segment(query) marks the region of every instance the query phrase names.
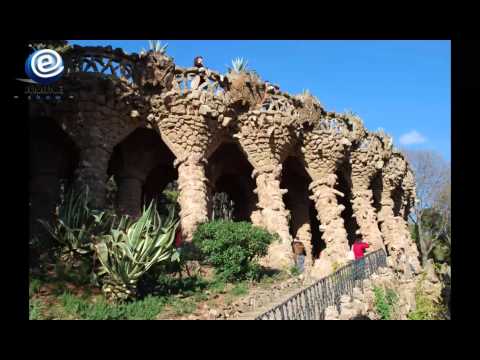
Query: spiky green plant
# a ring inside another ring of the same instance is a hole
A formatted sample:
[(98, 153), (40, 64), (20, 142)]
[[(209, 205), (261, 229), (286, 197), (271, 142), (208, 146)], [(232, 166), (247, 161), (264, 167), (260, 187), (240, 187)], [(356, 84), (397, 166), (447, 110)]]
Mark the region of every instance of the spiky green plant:
[(248, 62), (248, 60), (243, 58), (238, 58), (238, 57), (232, 60), (232, 67), (228, 67), (228, 71), (231, 72), (233, 71), (237, 73), (244, 72), (248, 72), (248, 66), (247, 68)]
[(141, 53), (144, 54), (150, 51), (162, 54), (165, 54), (166, 50), (168, 46), (168, 43), (162, 45), (160, 40), (149, 40), (149, 49), (148, 51), (143, 48), (142, 47)]
[(88, 203), (88, 187), (82, 192), (71, 190), (67, 192), (62, 202), (57, 209), (55, 219), (52, 224), (43, 220), (38, 220), (45, 228), (48, 232), (61, 246), (61, 256), (64, 258), (71, 258), (77, 255), (83, 255), (92, 251), (91, 236), (100, 228), (105, 225), (105, 212), (90, 209)]
[(101, 264), (100, 275), (105, 275), (102, 288), (107, 298), (117, 302), (128, 300), (136, 297), (138, 279), (154, 265), (160, 262), (168, 260), (178, 260), (178, 254), (174, 249), (173, 244), (178, 223), (173, 206), (169, 210), (169, 214), (165, 220), (157, 212), (155, 203), (153, 200), (137, 221), (130, 221), (123, 217), (117, 226), (112, 227), (109, 234), (98, 237), (98, 241), (94, 247)]

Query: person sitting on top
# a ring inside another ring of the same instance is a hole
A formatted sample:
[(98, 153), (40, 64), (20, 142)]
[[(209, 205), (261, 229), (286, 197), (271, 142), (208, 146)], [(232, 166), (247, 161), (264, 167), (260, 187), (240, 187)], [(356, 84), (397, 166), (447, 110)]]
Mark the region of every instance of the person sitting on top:
[(270, 98), (269, 97), (270, 94), (274, 94), (275, 90), (275, 88), (269, 81), (265, 81), (264, 87), (265, 85), (265, 91), (263, 96), (259, 104), (263, 109), (267, 110), (271, 102)]
[(204, 67), (203, 58), (202, 56), (196, 56), (193, 62), (193, 66), (199, 70), (199, 74), (194, 77), (191, 84), (192, 89), (197, 89), (206, 81), (204, 77), (208, 76), (208, 70)]

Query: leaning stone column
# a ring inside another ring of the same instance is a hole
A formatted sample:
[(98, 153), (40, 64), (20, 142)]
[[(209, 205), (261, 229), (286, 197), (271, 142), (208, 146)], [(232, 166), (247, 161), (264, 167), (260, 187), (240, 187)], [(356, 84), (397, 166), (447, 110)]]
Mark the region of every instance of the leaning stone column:
[(206, 160), (198, 156), (192, 155), (180, 162), (175, 160), (175, 165), (178, 165), (178, 183), (179, 195), (178, 199), (181, 209), (180, 213), (182, 232), (186, 241), (192, 241), (193, 234), (199, 224), (208, 221), (208, 211), (207, 178), (205, 172), (205, 164)]
[(408, 225), (402, 214), (396, 216), (394, 212), (394, 200), (392, 195), (394, 190), (400, 188), (403, 180), (407, 171), (407, 165), (401, 154), (394, 152), (383, 171), (382, 183), (381, 208), (378, 215), (380, 226), (389, 255), (388, 261), (390, 266), (396, 270), (403, 273), (408, 277), (413, 273), (417, 273), (421, 270), (418, 258), (418, 251), (413, 250), (415, 245), (411, 237)]
[(272, 233), (278, 233), (283, 244), (290, 244), (292, 240), (289, 230), (288, 219), (289, 211), (285, 209), (285, 206), (283, 202), (283, 195), (288, 191), (285, 189), (281, 189), (280, 186), (281, 164), (276, 166), (262, 169), (262, 171), (254, 170), (253, 175), (255, 178), (257, 186), (254, 191), (258, 196), (258, 202), (257, 206), (260, 210), (262, 215), (264, 227)]
[(315, 276), (322, 277), (327, 275), (346, 262), (346, 256), (349, 250), (347, 234), (341, 214), (344, 209), (343, 205), (338, 204), (337, 195), (343, 196), (343, 194), (337, 191), (334, 187), (337, 178), (335, 174), (328, 174), (321, 178), (312, 182), (309, 187), (313, 194), (310, 198), (314, 201), (317, 212), (317, 217), (321, 224), (320, 229), (322, 233), (322, 237), (327, 247), (322, 251), (319, 261), (315, 261), (315, 267), (314, 272)]
[(346, 118), (334, 113), (327, 113), (322, 115), (312, 130), (304, 132), (302, 151), (305, 161), (307, 171), (312, 179), (309, 189), (312, 193), (310, 197), (314, 202), (322, 234), (322, 238), (326, 245), (325, 249), (321, 252), (319, 260), (315, 261), (311, 274), (316, 277), (322, 277), (331, 273), (336, 267), (340, 266), (346, 262), (349, 248), (347, 234), (341, 213), (344, 209), (343, 205), (338, 204), (337, 196), (345, 196), (334, 188), (337, 181), (336, 171), (345, 159), (347, 151), (352, 145), (350, 132)]
[(351, 201), (354, 215), (364, 240), (372, 244), (370, 251), (380, 249), (384, 249), (383, 239), (379, 228), (375, 209), (373, 205), (373, 192), (371, 188), (372, 181), (375, 176), (384, 166), (384, 160), (390, 153), (390, 149), (387, 136), (381, 132), (368, 134), (365, 138), (361, 139), (359, 143), (351, 153), (350, 157), (352, 189), (352, 197)]
[(106, 187), (108, 165), (112, 150), (108, 148), (98, 146), (96, 147), (81, 148), (79, 165), (75, 172), (75, 185), (77, 189), (84, 190), (88, 185), (90, 202), (93, 208), (101, 208), (105, 205)]
[(352, 178), (353, 187), (352, 188), (352, 208), (360, 231), (364, 240), (372, 245), (370, 251), (380, 249), (384, 249), (383, 239), (379, 227), (375, 208), (373, 206), (373, 194), (372, 190), (367, 188), (363, 182), (357, 183), (358, 179)]

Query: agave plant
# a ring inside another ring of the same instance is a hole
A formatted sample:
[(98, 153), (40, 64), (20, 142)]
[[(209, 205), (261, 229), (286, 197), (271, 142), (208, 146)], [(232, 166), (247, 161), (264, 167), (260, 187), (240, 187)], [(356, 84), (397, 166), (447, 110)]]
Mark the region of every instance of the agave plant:
[[(149, 40), (149, 51), (151, 51), (156, 52), (161, 54), (165, 54), (168, 44), (166, 44), (162, 45), (160, 40)], [(142, 48), (141, 53), (144, 54), (147, 52), (144, 48)]]
[(98, 242), (95, 246), (96, 253), (101, 264), (99, 275), (106, 275), (104, 279), (102, 289), (107, 297), (115, 302), (124, 301), (136, 297), (138, 280), (155, 264), (168, 260), (178, 260), (178, 255), (175, 251), (173, 245), (176, 231), (179, 221), (175, 216), (174, 207), (169, 208), (169, 214), (165, 220), (161, 218), (156, 209), (156, 205), (153, 200), (147, 209), (144, 209), (142, 214), (138, 220), (132, 221), (123, 216), (118, 225), (112, 227), (109, 234), (98, 237)]
[(243, 58), (238, 58), (238, 57), (232, 60), (232, 67), (228, 67), (228, 71), (231, 72), (233, 71), (237, 73), (243, 72), (247, 72), (248, 70), (247, 66), (248, 62), (249, 61)]
[(90, 209), (88, 205), (88, 188), (83, 192), (79, 192), (72, 190), (67, 192), (62, 202), (58, 207), (56, 213), (56, 217), (52, 224), (40, 219), (38, 220), (45, 228), (48, 232), (60, 245), (63, 258), (71, 258), (77, 255), (83, 255), (93, 250), (91, 240), (93, 234), (105, 225), (105, 212)]

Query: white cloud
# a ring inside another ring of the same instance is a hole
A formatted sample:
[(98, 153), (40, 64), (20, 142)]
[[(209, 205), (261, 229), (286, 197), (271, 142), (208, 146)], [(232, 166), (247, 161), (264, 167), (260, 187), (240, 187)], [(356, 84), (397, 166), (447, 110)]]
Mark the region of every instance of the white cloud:
[(415, 130), (413, 130), (400, 136), (399, 142), (403, 145), (407, 145), (420, 144), (426, 142), (427, 140), (425, 137)]

